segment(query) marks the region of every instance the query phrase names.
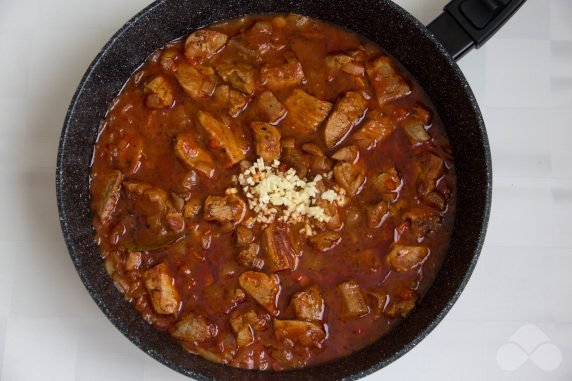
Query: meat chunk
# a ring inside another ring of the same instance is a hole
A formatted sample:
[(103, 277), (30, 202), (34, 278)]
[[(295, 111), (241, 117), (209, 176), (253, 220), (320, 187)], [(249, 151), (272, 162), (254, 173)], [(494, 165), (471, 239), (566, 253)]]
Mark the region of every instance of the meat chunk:
[(211, 58), (214, 55), (223, 48), (227, 41), (227, 35), (217, 31), (202, 29), (194, 32), (189, 35), (185, 42), (185, 56), (189, 62), (193, 64), (200, 63)]
[(322, 149), (317, 145), (312, 143), (307, 143), (302, 145), (302, 150), (314, 156), (319, 157), (324, 157), (326, 156)]
[(240, 197), (234, 194), (230, 194), (225, 196), (208, 196), (204, 205), (204, 219), (207, 221), (216, 221), (222, 224), (229, 223), (233, 225), (240, 223), (244, 217), (246, 212), (246, 204)]
[(338, 150), (332, 155), (332, 159), (339, 161), (344, 161), (349, 163), (354, 164), (359, 160), (359, 148), (355, 145), (349, 145)]
[(231, 64), (226, 64), (216, 67), (216, 71), (222, 79), (233, 87), (233, 88), (249, 95), (253, 93), (256, 87), (255, 82), (254, 68), (250, 65), (238, 63), (229, 63)]
[(381, 226), (385, 220), (388, 214), (388, 207), (386, 201), (382, 201), (374, 205), (370, 205), (366, 206), (366, 211), (368, 226), (371, 228), (377, 228)]
[(281, 134), (277, 127), (265, 122), (252, 122), (250, 126), (254, 133), (255, 146), (256, 154), (267, 162), (272, 162), (279, 157), (281, 150), (280, 140), (281, 138)]
[(149, 293), (152, 304), (155, 311), (160, 314), (173, 314), (178, 312), (181, 304), (179, 294), (175, 286), (175, 279), (170, 273), (166, 264), (161, 263), (145, 271), (143, 275), (144, 283)]
[(391, 101), (401, 98), (410, 94), (411, 90), (409, 85), (405, 79), (393, 68), (390, 58), (382, 56), (373, 61), (373, 63), (367, 68), (367, 72), (371, 81), (373, 87), (379, 104), (383, 105)]
[(285, 102), (285, 105), (288, 112), (288, 115), (286, 119), (287, 124), (293, 127), (296, 132), (306, 134), (312, 133), (316, 131), (321, 123), (325, 120), (332, 108), (332, 104), (314, 97), (311, 95), (300, 89), (296, 89)]
[(237, 262), (242, 266), (248, 268), (259, 270), (263, 268), (265, 262), (260, 255), (260, 246), (256, 243), (250, 243), (245, 247), (241, 249), (237, 256)]
[(426, 259), (430, 252), (428, 248), (421, 246), (409, 246), (398, 244), (394, 244), (386, 257), (386, 263), (394, 270), (398, 272), (408, 271), (418, 266)]
[(383, 116), (379, 113), (373, 112), (368, 114), (367, 119), (361, 128), (352, 135), (352, 139), (357, 146), (365, 150), (369, 150), (373, 148), (378, 144), (382, 142), (390, 136), (396, 128), (391, 119), (391, 118)]
[(230, 88), (226, 85), (216, 86), (216, 88), (213, 95), (213, 99), (218, 103), (227, 108), (227, 111), (230, 116), (234, 118), (238, 116), (244, 109), (248, 102), (246, 97), (240, 92), (236, 90)]
[(401, 178), (395, 167), (391, 166), (371, 178), (371, 183), (374, 188), (379, 194), (383, 196), (388, 195), (386, 202), (387, 201), (394, 201), (397, 197), (397, 193), (401, 188), (403, 183)]
[(279, 101), (271, 91), (264, 91), (256, 97), (254, 107), (258, 112), (260, 116), (263, 120), (271, 123), (275, 123), (285, 115), (286, 109), (283, 104)]
[(367, 100), (361, 95), (359, 93), (350, 91), (345, 94), (342, 98), (337, 101), (333, 111), (327, 120), (324, 131), (324, 136), (327, 147), (331, 149), (338, 145), (349, 133), (352, 128), (358, 124), (367, 108)]
[(315, 249), (321, 252), (325, 252), (330, 250), (337, 246), (341, 241), (341, 235), (336, 232), (326, 231), (313, 236), (309, 239), (310, 245)]
[(177, 80), (187, 95), (194, 99), (202, 99), (210, 97), (213, 93), (216, 86), (216, 77), (214, 71), (211, 67), (199, 66), (195, 66), (182, 62), (177, 67), (175, 74)]
[(295, 294), (292, 298), (291, 303), (294, 309), (297, 318), (302, 320), (309, 321), (322, 320), (324, 312), (324, 301), (318, 286), (313, 286)]
[(407, 299), (398, 301), (389, 305), (384, 312), (384, 315), (391, 318), (395, 318), (399, 317), (406, 318), (414, 308), (416, 303), (416, 297), (411, 299)]
[(264, 230), (262, 237), (262, 244), (266, 252), (269, 262), (268, 264), (271, 271), (275, 272), (294, 269), (296, 264), (296, 259), (298, 254), (294, 247), (293, 243), (288, 231), (284, 227), (276, 225), (271, 225)]
[(254, 336), (255, 332), (265, 330), (271, 318), (267, 315), (262, 313), (257, 313), (255, 310), (251, 309), (246, 311), (237, 311), (231, 314), (230, 321), (231, 327), (236, 335), (237, 347), (246, 347), (254, 342)]
[(213, 148), (214, 152), (219, 156), (225, 167), (229, 167), (237, 163), (245, 158), (245, 154), (240, 148), (236, 138), (230, 129), (207, 112), (199, 111), (198, 117), (200, 124), (207, 133), (211, 140), (211, 146), (218, 148)]
[(218, 332), (216, 325), (212, 324), (205, 317), (192, 313), (187, 315), (173, 325), (170, 331), (171, 336), (177, 339), (189, 342), (200, 343), (214, 338)]
[(310, 164), (310, 158), (298, 149), (295, 146), (293, 139), (284, 139), (282, 145), (283, 149), (281, 158), (281, 162), (296, 170), (297, 176), (301, 178), (305, 178), (307, 176)]
[(431, 207), (441, 211), (445, 210), (446, 202), (445, 198), (440, 192), (434, 191), (430, 192), (423, 196), (423, 202)]
[(294, 58), (289, 62), (276, 65), (264, 65), (261, 69), (261, 81), (264, 86), (271, 90), (277, 90), (298, 85), (304, 80), (304, 74), (301, 63)]
[(142, 263), (142, 254), (139, 252), (134, 252), (130, 251), (128, 255), (128, 257), (125, 264), (125, 270), (128, 271), (133, 271), (139, 269)]
[(191, 197), (185, 204), (183, 210), (183, 216), (186, 218), (191, 218), (197, 216), (200, 212), (202, 207), (202, 203), (200, 199), (197, 197)]
[(174, 102), (174, 97), (173, 90), (170, 83), (163, 76), (159, 75), (145, 85), (144, 92), (148, 94), (146, 100), (146, 106), (153, 109), (160, 109), (170, 107)]
[(255, 237), (253, 232), (250, 228), (241, 225), (236, 227), (235, 234), (236, 242), (238, 246), (245, 246), (253, 242)]
[(374, 314), (378, 316), (382, 314), (386, 308), (388, 303), (390, 299), (388, 294), (383, 290), (378, 289), (374, 290), (370, 290), (366, 292), (366, 296), (367, 302), (371, 310)]
[(438, 229), (441, 222), (441, 218), (439, 214), (429, 208), (419, 207), (414, 207), (403, 213), (402, 219), (410, 223), (411, 232), (418, 241), (430, 233)]
[(277, 301), (280, 290), (279, 280), (278, 276), (274, 274), (270, 275), (260, 272), (248, 271), (243, 273), (239, 277), (239, 285), (248, 295), (254, 299), (268, 312), (272, 315), (277, 315), (279, 311), (277, 305)]
[(96, 209), (99, 217), (102, 223), (107, 223), (111, 218), (119, 201), (121, 193), (121, 185), (124, 177), (121, 171), (117, 170), (113, 170), (106, 177), (103, 182), (104, 186)]
[(429, 141), (432, 137), (426, 132), (424, 125), (420, 121), (413, 119), (409, 119), (404, 121), (402, 125), (403, 130), (411, 144), (414, 145), (420, 144)]
[(369, 308), (366, 303), (360, 287), (357, 282), (352, 280), (353, 281), (348, 281), (341, 284), (337, 287), (342, 297), (344, 303), (344, 307), (343, 316), (346, 318), (358, 318), (363, 316), (369, 313)]
[(320, 348), (327, 337), (324, 330), (318, 323), (293, 320), (282, 320), (274, 319), (273, 325), (274, 327), (274, 335), (277, 340), (282, 341), (288, 340), (303, 347), (315, 347)]
[(354, 165), (346, 162), (342, 162), (337, 164), (334, 168), (334, 177), (336, 181), (341, 187), (345, 189), (349, 196), (354, 196), (360, 192), (365, 182), (365, 176), (361, 170)]
[(435, 190), (437, 185), (437, 180), (443, 175), (444, 169), (444, 161), (438, 156), (428, 152), (424, 152), (417, 157), (417, 168), (418, 172), (417, 179), (417, 189), (420, 194), (424, 195)]
[(180, 160), (186, 165), (195, 169), (210, 179), (214, 174), (215, 170), (213, 161), (209, 154), (199, 146), (195, 140), (193, 133), (183, 133), (176, 136), (174, 149), (175, 154), (179, 160)]

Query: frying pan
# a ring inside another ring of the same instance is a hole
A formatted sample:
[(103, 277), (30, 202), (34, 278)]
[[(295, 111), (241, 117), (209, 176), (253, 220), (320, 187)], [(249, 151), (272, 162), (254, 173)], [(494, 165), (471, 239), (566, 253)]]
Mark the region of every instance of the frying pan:
[[(149, 355), (178, 372), (200, 380), (261, 380), (270, 377), (275, 380), (312, 380), (325, 377), (329, 380), (356, 380), (389, 364), (418, 344), (443, 319), (463, 290), (476, 264), (485, 235), (491, 202), (492, 171), (490, 154), (486, 131), (478, 106), (471, 90), (455, 61), (474, 47), (480, 47), (526, 0), (454, 0), (446, 6), (444, 12), (427, 27), (389, 0), (318, 0), (306, 1), (284, 0), (161, 0), (150, 5), (123, 26), (102, 49), (85, 74), (71, 102), (64, 124), (59, 147), (56, 180), (58, 206), (62, 230), (70, 255), (85, 286), (95, 301), (112, 323), (130, 340)], [(98, 129), (110, 103), (136, 68), (154, 51), (167, 42), (214, 22), (252, 14), (293, 12), (328, 21), (358, 33), (377, 43), (403, 64), (428, 94), (443, 122), (455, 156), (458, 186), (457, 210), (449, 250), (433, 284), (414, 312), (400, 325), (372, 345), (349, 356), (323, 365), (299, 370), (276, 373), (242, 370), (216, 364), (186, 352), (167, 335), (154, 330), (122, 296), (104, 270), (98, 246), (94, 243), (89, 204), (89, 170)]]

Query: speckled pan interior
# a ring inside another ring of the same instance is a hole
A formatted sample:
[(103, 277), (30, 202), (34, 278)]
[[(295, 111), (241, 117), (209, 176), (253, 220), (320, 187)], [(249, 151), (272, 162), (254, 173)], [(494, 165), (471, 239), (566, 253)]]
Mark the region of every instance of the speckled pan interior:
[[(152, 357), (179, 372), (199, 380), (259, 380), (271, 378), (275, 380), (356, 380), (393, 362), (420, 342), (443, 318), (460, 295), (478, 259), (487, 226), (491, 199), (491, 161), (487, 137), (482, 118), (470, 88), (456, 64), (422, 24), (389, 0), (297, 0), (163, 0), (152, 4), (123, 26), (97, 56), (83, 78), (71, 103), (63, 128), (58, 155), (56, 187), (61, 226), (72, 259), (83, 282), (94, 300), (114, 325), (132, 342)], [(184, 351), (166, 335), (155, 331), (122, 296), (105, 273), (98, 249), (92, 237), (88, 175), (97, 131), (109, 105), (130, 75), (150, 53), (167, 42), (216, 21), (247, 15), (274, 12), (293, 12), (328, 21), (352, 30), (377, 43), (395, 57), (413, 74), (432, 100), (445, 125), (456, 159), (458, 182), (458, 208), (449, 252), (433, 285), (414, 313), (393, 331), (369, 347), (331, 363), (307, 369), (277, 373), (241, 370), (215, 364)]]

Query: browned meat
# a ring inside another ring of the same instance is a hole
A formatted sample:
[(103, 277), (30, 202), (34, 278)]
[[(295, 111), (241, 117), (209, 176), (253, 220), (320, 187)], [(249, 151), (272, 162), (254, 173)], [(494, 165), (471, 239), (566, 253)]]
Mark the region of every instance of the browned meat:
[(184, 133), (177, 135), (174, 148), (176, 157), (189, 167), (194, 168), (207, 177), (210, 178), (214, 175), (215, 170), (213, 161), (210, 155), (197, 144), (193, 133)]
[(313, 236), (309, 239), (310, 245), (315, 249), (321, 252), (325, 252), (330, 250), (337, 246), (341, 241), (341, 235), (336, 232), (326, 231)]
[(386, 308), (390, 298), (388, 294), (384, 290), (378, 289), (370, 290), (365, 293), (366, 295), (367, 302), (371, 310), (374, 314), (378, 316), (382, 314)]
[(408, 316), (415, 306), (416, 302), (415, 298), (411, 299), (401, 300), (397, 302), (389, 304), (384, 313), (387, 316), (391, 318), (396, 318), (398, 317), (405, 318)]
[(260, 256), (260, 246), (256, 243), (251, 243), (246, 245), (243, 249), (241, 249), (237, 256), (237, 262), (242, 266), (248, 268), (259, 270), (263, 268), (265, 262)]
[(190, 63), (194, 64), (203, 62), (209, 59), (224, 47), (227, 41), (227, 35), (220, 32), (203, 29), (204, 30), (199, 30), (189, 35), (185, 42), (185, 56)]
[(397, 192), (401, 188), (402, 184), (402, 180), (394, 166), (391, 166), (380, 173), (376, 175), (371, 178), (371, 183), (375, 190), (382, 195), (389, 195), (388, 201), (393, 201), (397, 196)]
[(225, 196), (208, 196), (204, 205), (204, 219), (207, 221), (217, 221), (222, 224), (229, 223), (234, 225), (240, 223), (244, 217), (246, 212), (246, 204), (240, 197), (234, 194), (230, 194)]
[(409, 246), (398, 244), (394, 244), (391, 249), (386, 258), (386, 263), (394, 270), (400, 272), (411, 270), (421, 264), (426, 258), (430, 252), (428, 248), (421, 246)]
[(154, 310), (159, 314), (173, 314), (179, 311), (180, 305), (181, 303), (178, 291), (175, 286), (175, 280), (166, 265), (161, 263), (145, 271), (143, 275), (144, 283), (149, 293)]
[(411, 231), (417, 240), (421, 239), (433, 231), (437, 230), (441, 222), (441, 217), (434, 211), (428, 208), (417, 207), (411, 209), (404, 213), (402, 217), (404, 221), (409, 221), (411, 225)]
[(280, 142), (281, 134), (277, 127), (265, 122), (252, 122), (250, 126), (254, 133), (255, 146), (256, 154), (267, 162), (272, 162), (280, 156), (281, 148)]
[(171, 329), (170, 332), (173, 337), (184, 341), (198, 343), (212, 339), (217, 335), (218, 331), (217, 327), (202, 316), (192, 313), (190, 313), (177, 322)]
[(291, 302), (297, 318), (302, 320), (309, 321), (322, 320), (324, 312), (324, 301), (321, 295), (320, 288), (317, 286), (313, 286), (293, 295)]
[(420, 121), (413, 119), (409, 119), (404, 121), (402, 125), (403, 130), (411, 144), (414, 145), (420, 144), (429, 141), (432, 137), (426, 132), (424, 125)]
[(352, 280), (340, 284), (337, 288), (341, 295), (344, 305), (343, 317), (351, 319), (361, 317), (369, 313), (369, 308), (366, 303), (360, 287), (357, 282)]
[(358, 194), (361, 190), (365, 181), (365, 176), (362, 171), (357, 168), (356, 166), (346, 162), (342, 162), (337, 164), (334, 168), (334, 177), (336, 181), (341, 187), (345, 189), (349, 196), (354, 196)]
[(229, 167), (237, 163), (245, 158), (245, 154), (240, 148), (237, 140), (230, 129), (207, 112), (199, 111), (198, 117), (200, 124), (207, 133), (211, 140), (210, 144), (216, 154), (221, 160), (225, 167)]
[(254, 342), (254, 336), (255, 332), (265, 330), (268, 325), (270, 318), (266, 313), (257, 313), (255, 310), (251, 309), (246, 311), (239, 311), (233, 312), (230, 318), (230, 325), (236, 335), (236, 342), (238, 347), (246, 347)]
[(411, 90), (409, 85), (405, 79), (393, 68), (390, 58), (382, 56), (376, 59), (367, 69), (368, 74), (376, 95), (378, 103), (382, 105), (388, 102), (401, 98), (410, 94)]
[(125, 266), (126, 271), (129, 271), (138, 270), (142, 263), (142, 254), (139, 252), (134, 252), (130, 251), (127, 258)]
[(305, 134), (311, 133), (316, 131), (321, 123), (325, 120), (332, 108), (332, 104), (314, 97), (311, 95), (300, 89), (295, 89), (290, 97), (284, 102), (289, 115), (286, 118), (286, 123), (294, 127), (297, 132)]
[(277, 305), (277, 301), (280, 290), (279, 277), (274, 274), (268, 275), (261, 272), (248, 271), (243, 273), (239, 277), (239, 285), (248, 295), (254, 299), (267, 311), (272, 315), (276, 316), (279, 312)]
[(245, 246), (253, 242), (255, 237), (253, 231), (249, 228), (245, 226), (239, 225), (241, 226), (237, 226), (235, 232), (236, 242), (238, 246)]
[(274, 319), (274, 335), (277, 340), (282, 341), (288, 340), (303, 347), (316, 347), (320, 348), (326, 337), (325, 331), (323, 329), (320, 325), (313, 322), (300, 321), (294, 320), (282, 320)]
[(386, 201), (382, 201), (374, 205), (370, 205), (366, 206), (366, 211), (368, 226), (371, 228), (377, 228), (381, 226), (385, 220), (388, 215), (388, 207)]
[(349, 163), (354, 164), (358, 161), (359, 157), (359, 150), (357, 146), (353, 145), (349, 145), (338, 150), (332, 155), (332, 159), (339, 161), (344, 161)]
[(303, 144), (301, 148), (305, 152), (318, 157), (324, 157), (326, 156), (322, 149), (317, 145), (312, 143), (305, 143), (307, 144)]
[(101, 193), (101, 197), (97, 206), (97, 213), (100, 219), (103, 223), (107, 223), (111, 218), (119, 201), (121, 193), (121, 186), (123, 179), (123, 174), (118, 170), (113, 170), (106, 177), (104, 181), (104, 187)]
[(325, 63), (329, 70), (328, 80), (334, 79), (338, 72), (344, 67), (354, 61), (354, 58), (348, 55), (344, 54), (337, 54), (335, 55), (330, 55), (325, 57)]
[(227, 109), (229, 115), (234, 118), (238, 116), (244, 109), (247, 104), (247, 99), (242, 93), (237, 90), (231, 89), (226, 85), (222, 85), (216, 87), (213, 97), (217, 103), (224, 105)]
[(166, 49), (161, 56), (159, 62), (164, 71), (170, 72), (174, 72), (176, 69), (176, 60), (179, 54), (179, 50), (175, 47), (171, 47), (171, 48)]
[(214, 71), (211, 67), (197, 66), (190, 65), (182, 61), (177, 67), (177, 70), (175, 76), (184, 91), (193, 99), (202, 99), (210, 97), (213, 93), (216, 86), (216, 77)]
[(199, 214), (202, 207), (202, 203), (200, 199), (197, 197), (191, 197), (185, 204), (183, 211), (183, 216), (186, 218), (191, 218), (198, 215)]
[(148, 94), (146, 100), (146, 106), (153, 109), (160, 109), (172, 106), (174, 101), (174, 97), (173, 90), (170, 83), (161, 75), (156, 77), (145, 85), (144, 90), (145, 93)]
[(249, 95), (253, 93), (256, 87), (254, 69), (251, 65), (236, 63), (230, 63), (217, 66), (216, 70), (220, 77), (226, 82), (230, 84), (233, 88)]
[(359, 123), (367, 108), (367, 101), (363, 96), (356, 92), (349, 91), (342, 98), (337, 101), (333, 111), (330, 115), (325, 125), (324, 134), (326, 145), (329, 149), (336, 147), (349, 133), (352, 128)]
[(423, 202), (428, 205), (436, 209), (441, 211), (445, 210), (446, 202), (446, 201), (443, 195), (437, 191), (433, 191), (423, 196)]
[(428, 152), (424, 152), (417, 157), (417, 167), (418, 171), (417, 184), (417, 189), (420, 194), (424, 195), (435, 190), (437, 184), (437, 180), (443, 175), (444, 167), (443, 159), (436, 155)]
[(395, 129), (395, 126), (390, 118), (381, 116), (380, 113), (372, 112), (368, 114), (367, 119), (361, 128), (352, 135), (352, 140), (361, 148), (365, 150), (369, 150), (373, 148), (378, 144), (382, 142), (390, 136)]
[(285, 139), (282, 145), (283, 149), (281, 158), (281, 162), (296, 170), (298, 177), (303, 178), (307, 176), (310, 164), (310, 158), (295, 147), (293, 139)]
[(271, 225), (264, 230), (262, 237), (262, 244), (269, 260), (268, 264), (271, 272), (276, 272), (284, 270), (291, 270), (295, 268), (297, 255), (298, 255), (288, 231), (284, 227), (277, 225)]
[(304, 74), (301, 63), (295, 59), (293, 59), (289, 62), (277, 65), (264, 65), (261, 69), (261, 80), (262, 84), (271, 90), (277, 90), (298, 85), (300, 83), (304, 80)]
[(274, 95), (271, 91), (264, 91), (256, 97), (254, 107), (259, 113), (261, 118), (265, 121), (269, 122), (274, 123), (283, 117), (286, 112), (286, 108), (284, 106)]
[(336, 202), (331, 202), (320, 198), (317, 202), (317, 205), (321, 207), (329, 218), (326, 224), (327, 229), (336, 230), (340, 229), (343, 225), (342, 216), (340, 211), (340, 207), (338, 206)]

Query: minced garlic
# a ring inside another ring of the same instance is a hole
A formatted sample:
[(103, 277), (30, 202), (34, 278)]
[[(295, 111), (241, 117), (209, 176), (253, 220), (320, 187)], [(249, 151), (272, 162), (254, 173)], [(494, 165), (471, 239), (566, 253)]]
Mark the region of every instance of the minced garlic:
[(330, 202), (337, 202), (344, 199), (343, 193), (330, 188), (320, 193), (318, 185), (324, 178), (320, 175), (316, 175), (313, 180), (309, 181), (299, 178), (293, 168), (284, 172), (279, 170), (280, 163), (277, 159), (270, 165), (266, 164), (260, 157), (254, 164), (238, 176), (238, 181), (246, 197), (250, 209), (256, 213), (256, 221), (266, 225), (276, 221), (287, 223), (294, 223), (305, 222), (305, 231), (308, 235), (312, 235), (311, 222), (328, 222), (331, 217), (327, 215), (322, 207), (317, 205), (320, 198)]

